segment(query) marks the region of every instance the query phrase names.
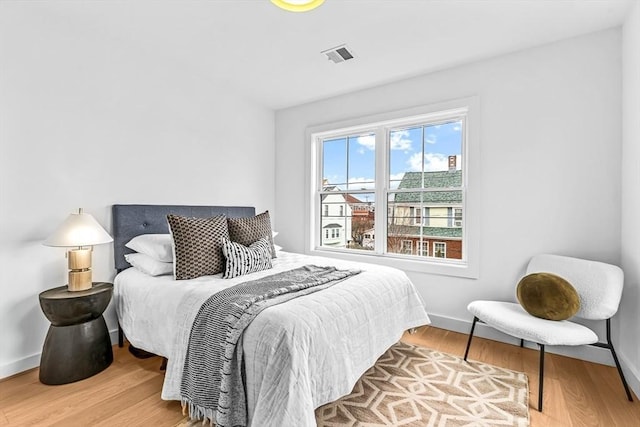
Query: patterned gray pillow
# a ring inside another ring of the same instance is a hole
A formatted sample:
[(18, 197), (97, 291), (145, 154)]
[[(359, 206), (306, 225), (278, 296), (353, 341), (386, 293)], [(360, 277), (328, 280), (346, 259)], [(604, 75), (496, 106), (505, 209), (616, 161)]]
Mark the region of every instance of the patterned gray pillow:
[(219, 216), (208, 218), (193, 218), (174, 215), (167, 215), (167, 219), (174, 243), (175, 253), (175, 262), (174, 273), (176, 280), (193, 279), (201, 276), (217, 274), (225, 270), (225, 262), (222, 250), (222, 238), (229, 238), (226, 216)]
[(230, 240), (245, 246), (248, 246), (262, 238), (266, 238), (269, 242), (270, 250), (272, 258), (276, 258), (276, 252), (273, 243), (271, 224), (269, 212), (265, 211), (264, 213), (248, 218), (227, 218)]
[(253, 243), (248, 247), (231, 241), (227, 239), (222, 239), (222, 250), (226, 260), (226, 266), (223, 278), (228, 279), (255, 272), (272, 268), (270, 243), (266, 238), (262, 238)]

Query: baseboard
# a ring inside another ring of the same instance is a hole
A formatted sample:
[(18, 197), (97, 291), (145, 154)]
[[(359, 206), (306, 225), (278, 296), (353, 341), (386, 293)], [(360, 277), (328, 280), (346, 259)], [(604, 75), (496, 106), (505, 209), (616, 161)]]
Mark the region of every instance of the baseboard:
[(626, 379), (630, 388), (632, 389), (636, 396), (636, 398), (640, 396), (640, 373), (633, 369), (627, 358), (623, 354), (618, 354), (619, 359)]
[[(37, 367), (40, 365), (41, 352), (22, 358), (10, 363), (6, 364), (0, 366), (0, 380), (20, 373)], [(115, 346), (118, 342), (118, 330), (114, 329), (109, 331), (111, 343)]]
[[(616, 366), (608, 349), (590, 346), (546, 346), (544, 352), (552, 353), (574, 358), (610, 366)], [(468, 334), (471, 328), (472, 321), (462, 320), (433, 314), (428, 314), (432, 321), (431, 326), (452, 331)], [(484, 338), (515, 345), (519, 345), (520, 340), (510, 336), (494, 329), (482, 323), (478, 322), (475, 329), (474, 336), (478, 336)], [(616, 349), (625, 377), (629, 385), (633, 390), (636, 396), (640, 396), (640, 374), (634, 370), (626, 358)], [(529, 348), (538, 349), (535, 344), (525, 342), (525, 347)]]
[(0, 366), (0, 380), (20, 373), (29, 370), (38, 366), (40, 361), (41, 353), (38, 353), (33, 355), (22, 358), (10, 363)]

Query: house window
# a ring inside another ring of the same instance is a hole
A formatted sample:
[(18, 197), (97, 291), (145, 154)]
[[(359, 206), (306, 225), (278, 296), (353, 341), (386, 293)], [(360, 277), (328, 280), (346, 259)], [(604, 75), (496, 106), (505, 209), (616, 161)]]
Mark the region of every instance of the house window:
[(412, 221), (410, 222), (414, 225), (419, 225), (422, 223), (421, 212), (420, 207), (416, 207), (418, 208), (412, 206), (408, 209), (410, 210), (409, 216)]
[[(317, 196), (323, 206), (324, 212), (328, 210), (333, 214), (329, 217), (326, 215), (320, 219), (318, 226), (322, 228), (329, 226), (338, 229), (332, 237), (336, 239), (341, 239), (339, 243), (333, 242), (329, 245), (331, 249), (372, 251), (374, 246), (369, 238), (365, 243), (365, 233), (375, 227), (375, 194), (370, 191), (375, 188), (375, 169), (376, 155), (374, 134), (365, 132), (324, 138), (319, 145), (319, 156), (322, 160), (320, 186)], [(322, 241), (320, 247), (326, 246)]]
[(323, 207), (323, 216), (327, 217), (328, 215), (329, 217), (329, 206), (328, 204), (324, 204)]
[[(478, 196), (470, 191), (471, 176), (467, 173), (471, 153), (475, 154), (473, 173), (478, 174), (477, 146), (470, 150), (471, 131), (470, 124), (474, 122), (477, 99), (467, 99), (444, 104), (422, 108), (425, 112), (416, 114), (417, 109), (403, 117), (402, 112), (376, 116), (385, 120), (370, 122), (363, 119), (354, 124), (326, 125), (308, 130), (313, 148), (310, 152), (313, 190), (309, 199), (310, 212), (319, 212), (317, 204), (340, 207), (329, 217), (310, 215), (310, 251), (334, 251), (354, 254), (358, 256), (373, 255), (389, 260), (388, 264), (414, 266), (420, 271), (475, 277), (477, 273), (477, 261), (470, 265), (471, 254), (479, 252), (479, 243), (471, 238), (478, 223), (477, 217), (469, 214), (470, 207), (477, 206)], [(341, 239), (345, 241), (343, 246), (332, 245), (326, 246), (314, 238), (328, 223), (339, 222), (342, 230)], [(447, 262), (439, 267), (437, 258), (444, 258)], [(406, 263), (427, 263), (426, 268)], [(467, 213), (467, 221), (463, 221), (463, 211)]]
[(425, 257), (428, 256), (429, 242), (427, 241), (418, 241), (417, 244), (418, 255)]
[(437, 258), (446, 258), (446, 243), (442, 242), (434, 242), (433, 245), (433, 256)]
[(462, 209), (460, 208), (454, 208), (454, 227), (462, 227)]

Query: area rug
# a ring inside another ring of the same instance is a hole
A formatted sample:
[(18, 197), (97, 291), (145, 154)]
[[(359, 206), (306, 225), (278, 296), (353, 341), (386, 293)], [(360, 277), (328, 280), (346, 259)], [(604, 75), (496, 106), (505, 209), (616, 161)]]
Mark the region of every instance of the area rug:
[[(364, 427), (399, 426), (416, 427), (437, 426), (441, 427), (466, 426), (529, 426), (528, 397), (528, 379), (523, 373), (473, 361), (465, 362), (459, 357), (403, 342), (399, 342), (390, 348), (357, 382), (351, 394), (317, 409), (316, 418), (318, 427)], [(186, 419), (177, 426), (184, 427), (196, 426), (195, 422)]]

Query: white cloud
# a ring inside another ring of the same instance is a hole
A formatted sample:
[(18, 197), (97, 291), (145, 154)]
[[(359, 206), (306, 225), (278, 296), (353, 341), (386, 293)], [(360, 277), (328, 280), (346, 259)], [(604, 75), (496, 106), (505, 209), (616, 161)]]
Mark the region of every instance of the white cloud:
[(460, 131), (461, 129), (461, 128), (460, 124), (456, 124), (453, 128), (454, 131)]
[(390, 146), (391, 150), (395, 150), (412, 151), (412, 141), (406, 137), (410, 136), (409, 135), (409, 131), (404, 130), (402, 131), (393, 131), (390, 136), (391, 138), (391, 142)]
[(444, 171), (448, 170), (448, 157), (443, 154), (439, 153), (426, 153), (424, 161), (426, 166), (424, 168), (425, 172), (438, 171)]
[(437, 135), (435, 134), (428, 134), (425, 139), (425, 142), (429, 144), (435, 144), (437, 141)]
[(390, 176), (390, 189), (397, 189), (401, 181), (404, 176), (405, 172), (400, 172), (402, 173), (392, 174)]
[(375, 187), (374, 179), (372, 178), (360, 177), (349, 178), (349, 184), (351, 189), (374, 189)]
[(409, 165), (409, 170), (412, 171), (422, 171), (422, 154), (423, 153), (419, 152), (414, 154), (407, 160), (407, 164)]
[[(412, 151), (412, 141), (408, 138), (409, 132), (405, 130), (401, 131), (395, 131), (391, 133), (391, 139), (390, 144), (391, 150), (395, 150)], [(366, 135), (358, 136), (356, 140), (358, 144), (370, 150), (375, 150), (375, 135), (370, 134)]]
[(368, 135), (358, 136), (357, 139), (357, 143), (370, 150), (374, 150), (375, 148), (375, 135), (370, 134)]
[[(448, 156), (440, 153), (426, 153), (424, 157), (424, 172), (441, 171), (448, 171)], [(407, 163), (410, 171), (422, 171), (422, 153), (416, 153), (407, 160)], [(461, 156), (457, 155), (456, 158), (456, 169), (461, 171)]]

